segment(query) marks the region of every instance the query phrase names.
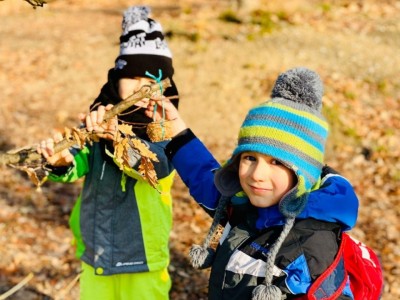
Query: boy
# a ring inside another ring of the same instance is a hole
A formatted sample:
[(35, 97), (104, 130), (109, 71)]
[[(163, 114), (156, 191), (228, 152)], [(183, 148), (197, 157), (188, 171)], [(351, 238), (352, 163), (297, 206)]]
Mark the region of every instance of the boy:
[[(85, 175), (84, 186), (71, 214), (70, 225), (74, 235), (77, 247), (76, 256), (82, 260), (82, 274), (80, 278), (80, 300), (105, 299), (109, 300), (154, 299), (168, 299), (171, 282), (167, 269), (169, 262), (169, 251), (168, 244), (172, 221), (172, 201), (170, 192), (174, 175), (174, 170), (164, 153), (166, 142), (151, 142), (146, 131), (146, 126), (154, 120), (144, 114), (143, 103), (138, 103), (137, 107), (115, 119), (102, 124), (105, 111), (145, 85), (157, 82), (167, 77), (171, 80), (172, 86), (164, 91), (164, 96), (177, 96), (177, 90), (172, 80), (173, 70), (171, 53), (164, 39), (161, 25), (148, 17), (150, 11), (147, 7), (135, 6), (125, 10), (122, 26), (123, 31), (120, 40), (120, 54), (117, 58), (115, 67), (108, 72), (108, 81), (102, 88), (100, 94), (91, 107), (91, 111), (84, 119), (88, 130), (97, 133), (101, 140), (72, 153), (66, 150), (54, 155), (54, 140), (43, 141), (38, 149), (53, 167), (49, 179), (58, 182), (71, 182)], [(136, 173), (141, 156), (134, 152), (129, 158), (132, 169), (122, 171), (107, 151), (114, 153), (113, 144), (116, 134), (117, 125), (122, 123), (132, 125), (134, 134), (141, 139), (157, 157), (159, 161), (154, 166), (159, 182), (160, 193)], [(173, 99), (173, 104), (177, 107), (179, 99)], [(61, 138), (57, 135), (55, 141)]]
[[(312, 284), (334, 260), (340, 244), (340, 231), (352, 228), (357, 220), (358, 201), (350, 184), (343, 177), (333, 174), (329, 168), (323, 168), (324, 145), (329, 128), (320, 112), (323, 89), (318, 75), (308, 69), (296, 68), (280, 75), (273, 90), (271, 100), (251, 110), (247, 116), (240, 131), (238, 145), (229, 161), (221, 168), (197, 138), (189, 131), (177, 112), (166, 103), (167, 119), (175, 120), (175, 133), (179, 132), (168, 145), (166, 151), (184, 182), (189, 188), (192, 195), (214, 218), (212, 228), (203, 246), (194, 247), (190, 252), (194, 266), (202, 268), (212, 266), (209, 289), (209, 299), (267, 299), (296, 298), (305, 295)], [(348, 280), (344, 275), (344, 270), (338, 270), (330, 285), (325, 287), (324, 294), (338, 299), (354, 299)], [(208, 246), (216, 226), (220, 222), (227, 223), (215, 255)]]

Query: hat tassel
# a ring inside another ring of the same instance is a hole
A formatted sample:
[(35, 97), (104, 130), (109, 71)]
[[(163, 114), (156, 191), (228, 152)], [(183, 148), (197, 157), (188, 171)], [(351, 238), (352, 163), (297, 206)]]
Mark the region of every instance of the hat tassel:
[(191, 261), (192, 266), (197, 269), (203, 269), (207, 268), (211, 266), (213, 262), (215, 253), (214, 249), (211, 248), (198, 245), (193, 245), (189, 253)]
[(252, 300), (277, 300), (282, 299), (282, 293), (280, 289), (277, 286), (269, 284), (267, 285), (263, 284), (259, 285), (253, 290), (252, 295)]
[(272, 271), (274, 264), (276, 256), (283, 242), (286, 238), (294, 224), (295, 220), (294, 216), (286, 219), (283, 229), (280, 235), (277, 239), (274, 244), (271, 248), (267, 258), (267, 268), (265, 276), (264, 283), (255, 287), (252, 293), (252, 300), (279, 300), (283, 297), (282, 292), (278, 287), (272, 284), (273, 275)]
[(222, 196), (219, 201), (218, 205), (216, 209), (214, 217), (209, 231), (202, 246), (198, 245), (193, 245), (189, 253), (190, 259), (192, 264), (194, 268), (201, 269), (210, 268), (214, 260), (215, 252), (214, 248), (209, 247), (214, 234), (215, 233), (219, 223), (223, 217), (226, 211), (226, 206), (229, 201), (230, 197), (224, 197)]

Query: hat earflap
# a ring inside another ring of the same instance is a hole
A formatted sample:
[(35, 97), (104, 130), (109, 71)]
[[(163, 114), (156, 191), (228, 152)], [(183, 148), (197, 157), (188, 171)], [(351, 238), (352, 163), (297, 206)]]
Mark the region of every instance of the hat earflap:
[(208, 233), (202, 245), (203, 246), (197, 245), (193, 245), (189, 253), (191, 263), (194, 268), (199, 269), (203, 269), (207, 268), (211, 266), (214, 260), (215, 254), (215, 250), (209, 246), (213, 237), (220, 222), (225, 215), (227, 205), (230, 199), (229, 197), (221, 197), (218, 204), (213, 220), (212, 224)]
[(273, 274), (273, 270), (276, 256), (282, 244), (286, 238), (293, 226), (295, 221), (295, 217), (290, 217), (286, 219), (282, 232), (271, 248), (268, 254), (266, 262), (267, 266), (265, 277), (263, 284), (259, 285), (255, 287), (252, 293), (252, 300), (275, 300), (282, 299), (282, 293), (280, 289), (276, 286), (272, 284)]
[[(300, 196), (294, 195), (288, 195), (283, 198), (280, 202), (279, 205), (279, 209), (282, 214), (286, 217), (295, 217), (301, 213), (304, 209), (308, 201), (309, 196), (309, 192), (305, 192), (301, 190), (301, 188), (294, 194), (300, 194)], [(298, 188), (302, 185), (298, 184)]]
[(214, 183), (221, 195), (231, 197), (242, 190), (239, 179), (238, 174), (239, 167), (240, 155), (233, 155), (222, 167), (216, 170), (214, 178)]

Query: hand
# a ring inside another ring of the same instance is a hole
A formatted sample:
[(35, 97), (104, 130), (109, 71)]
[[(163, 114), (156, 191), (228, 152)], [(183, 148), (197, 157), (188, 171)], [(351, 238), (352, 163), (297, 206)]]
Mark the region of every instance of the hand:
[(108, 139), (110, 140), (114, 140), (117, 134), (118, 126), (118, 121), (117, 117), (112, 118), (105, 121), (104, 118), (106, 111), (109, 111), (114, 106), (110, 104), (106, 106), (100, 105), (96, 110), (92, 111), (85, 115), (81, 113), (81, 121), (85, 123), (87, 131), (96, 134), (100, 138)]
[(172, 131), (172, 138), (187, 128), (187, 126), (181, 117), (177, 109), (171, 102), (168, 98), (164, 97), (160, 99), (151, 99), (148, 104), (145, 113), (148, 117), (153, 118), (154, 121), (160, 121), (164, 115), (165, 120), (173, 122)]
[(54, 139), (49, 139), (41, 141), (37, 147), (37, 152), (43, 156), (47, 160), (48, 164), (56, 167), (67, 166), (71, 165), (73, 160), (73, 156), (68, 149), (65, 149), (60, 152), (56, 153), (54, 151), (54, 145), (59, 142), (63, 139), (62, 133), (56, 133), (53, 138)]

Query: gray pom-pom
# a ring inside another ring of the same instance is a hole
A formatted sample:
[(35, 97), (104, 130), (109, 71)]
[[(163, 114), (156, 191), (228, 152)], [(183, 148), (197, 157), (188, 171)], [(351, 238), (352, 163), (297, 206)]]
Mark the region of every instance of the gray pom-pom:
[(283, 98), (297, 103), (301, 103), (319, 111), (320, 111), (322, 106), (323, 84), (318, 74), (313, 71), (302, 67), (291, 69), (279, 75), (276, 81), (273, 89), (271, 95), (272, 98)]
[(197, 269), (204, 269), (210, 267), (211, 267), (212, 264), (214, 259), (215, 251), (211, 248), (207, 248), (197, 245), (193, 245), (189, 253), (189, 254), (191, 261), (192, 266)]
[(273, 285), (268, 285), (268, 286), (261, 284), (263, 285), (260, 285), (256, 286), (252, 293), (252, 300), (278, 300), (282, 299), (282, 294), (281, 290), (277, 287)]

